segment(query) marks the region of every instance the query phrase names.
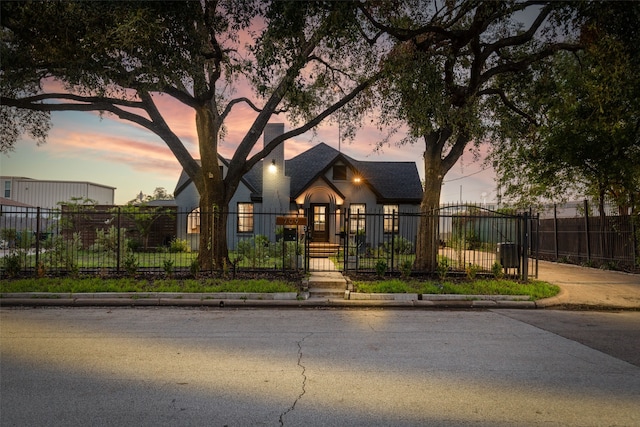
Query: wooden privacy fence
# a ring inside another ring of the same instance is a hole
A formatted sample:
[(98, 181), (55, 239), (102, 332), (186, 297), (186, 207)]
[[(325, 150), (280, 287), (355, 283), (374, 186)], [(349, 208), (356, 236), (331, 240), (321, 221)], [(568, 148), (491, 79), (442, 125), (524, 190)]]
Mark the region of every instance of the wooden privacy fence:
[[(533, 223), (528, 215), (510, 215), (474, 206), (446, 206), (429, 216), (415, 212), (327, 212), (324, 225), (330, 232), (324, 233), (324, 241), (317, 241), (317, 224), (308, 213), (289, 213), (229, 212), (227, 216), (227, 242), (229, 250), (229, 264), (223, 268), (248, 271), (273, 270), (277, 271), (332, 269), (348, 272), (379, 272), (391, 274), (407, 274), (411, 273), (494, 274), (501, 271), (524, 278), (536, 274), (534, 239), (529, 239)], [(175, 208), (94, 206), (88, 207), (76, 206), (53, 210), (36, 208), (4, 208), (0, 206), (1, 255), (0, 272), (3, 277), (18, 272), (22, 274), (70, 274), (176, 272), (194, 273), (198, 271), (199, 222), (192, 212), (178, 212)], [(434, 271), (414, 271), (418, 232), (421, 221), (437, 225), (433, 235), (438, 245), (437, 265)]]

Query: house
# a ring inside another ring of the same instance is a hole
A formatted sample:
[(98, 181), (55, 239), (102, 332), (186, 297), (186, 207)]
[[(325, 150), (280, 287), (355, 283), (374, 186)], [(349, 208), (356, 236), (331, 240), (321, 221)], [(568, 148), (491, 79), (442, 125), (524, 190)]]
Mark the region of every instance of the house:
[(68, 202), (75, 199), (80, 200), (89, 199), (94, 200), (97, 204), (114, 205), (114, 198), (115, 188), (105, 185), (81, 181), (72, 181), (38, 180), (24, 177), (6, 176), (0, 176), (0, 182), (2, 186), (2, 197), (6, 199), (25, 204), (42, 208), (54, 209), (59, 208), (60, 202)]
[[(363, 233), (374, 226), (369, 215), (375, 213), (386, 216), (381, 233), (403, 233), (397, 222), (397, 213), (418, 213), (423, 191), (415, 162), (361, 161), (352, 158), (323, 143), (319, 144), (289, 160), (284, 160), (284, 143), (281, 144), (244, 176), (229, 206), (228, 228), (227, 233), (230, 242), (261, 234), (273, 241), (276, 233), (275, 218), (273, 214), (306, 216), (311, 239), (315, 242), (339, 243), (346, 233)], [(189, 212), (189, 215), (178, 215), (178, 237), (190, 240), (192, 248), (197, 249), (199, 233), (199, 195), (189, 176), (183, 171), (174, 192), (175, 200), (180, 212)], [(264, 133), (264, 145), (284, 132), (284, 124), (268, 124)], [(219, 162), (222, 173), (226, 175), (228, 161), (220, 157)]]

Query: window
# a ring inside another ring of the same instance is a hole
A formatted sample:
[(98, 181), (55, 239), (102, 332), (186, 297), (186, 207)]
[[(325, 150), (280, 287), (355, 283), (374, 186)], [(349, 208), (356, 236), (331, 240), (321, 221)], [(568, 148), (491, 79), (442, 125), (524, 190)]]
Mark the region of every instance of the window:
[(253, 203), (238, 203), (237, 222), (237, 233), (253, 233), (254, 229)]
[(193, 234), (200, 233), (200, 211), (199, 207), (193, 210), (188, 214), (187, 221), (187, 234)]
[(399, 222), (398, 213), (399, 209), (398, 205), (383, 205), (383, 211), (384, 215), (383, 220), (384, 233), (397, 233), (399, 230)]
[(11, 181), (4, 181), (4, 198), (10, 198), (11, 196)]
[(334, 165), (333, 170), (333, 179), (334, 181), (339, 180), (343, 181), (347, 179), (347, 169), (345, 165)]
[(349, 229), (350, 233), (354, 234), (360, 232), (365, 232), (366, 215), (365, 217), (366, 208), (366, 204), (351, 204), (349, 210)]

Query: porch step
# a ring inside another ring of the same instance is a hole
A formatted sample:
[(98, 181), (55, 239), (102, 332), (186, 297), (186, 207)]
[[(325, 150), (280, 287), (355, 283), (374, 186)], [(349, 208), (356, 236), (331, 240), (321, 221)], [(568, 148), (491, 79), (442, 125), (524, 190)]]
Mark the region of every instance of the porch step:
[(346, 281), (340, 272), (312, 272), (309, 278), (309, 298), (320, 298), (343, 299), (346, 288)]
[(326, 258), (337, 255), (341, 245), (335, 243), (315, 242), (310, 242), (309, 245), (309, 258)]

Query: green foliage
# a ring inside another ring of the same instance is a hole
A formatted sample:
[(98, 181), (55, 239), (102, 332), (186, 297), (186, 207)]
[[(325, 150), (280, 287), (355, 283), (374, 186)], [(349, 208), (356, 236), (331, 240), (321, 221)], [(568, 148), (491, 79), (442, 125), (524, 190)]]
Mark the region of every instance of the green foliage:
[(126, 229), (121, 228), (119, 234), (117, 229), (115, 226), (111, 226), (108, 230), (102, 229), (96, 229), (96, 239), (94, 244), (89, 249), (89, 251), (96, 252), (104, 252), (113, 257), (117, 256), (118, 250), (123, 258), (128, 248), (125, 236), (126, 236)]
[(270, 257), (269, 240), (267, 236), (261, 235), (257, 235), (249, 239), (245, 239), (238, 242), (237, 249), (237, 253), (247, 260), (251, 266), (256, 267), (263, 265), (268, 261)]
[(493, 153), (493, 162), (505, 195), (522, 206), (530, 206), (542, 199), (563, 200), (586, 195), (600, 202), (611, 201), (624, 208), (637, 203), (637, 190), (640, 186), (640, 153), (637, 136), (640, 105), (640, 77), (637, 70), (640, 65), (640, 40), (636, 22), (640, 14), (640, 5), (636, 3), (611, 3), (587, 2), (579, 8), (586, 18), (581, 30), (580, 40), (585, 48), (575, 54), (559, 54), (532, 70), (527, 79), (507, 79), (509, 98), (527, 112), (531, 120), (523, 120), (519, 114), (506, 118), (497, 129), (496, 141), (500, 140)]
[(474, 280), (476, 278), (477, 274), (481, 269), (481, 267), (475, 264), (468, 264), (465, 269), (466, 274), (468, 279), (470, 280)]
[(380, 259), (376, 262), (375, 267), (375, 271), (377, 276), (379, 277), (383, 277), (387, 270), (387, 266), (388, 268), (386, 261), (382, 259)]
[(129, 251), (123, 261), (124, 268), (128, 275), (132, 276), (136, 274), (138, 267), (139, 269), (139, 263), (134, 253)]
[(26, 229), (17, 233), (16, 240), (16, 246), (21, 249), (26, 250), (30, 249), (34, 245), (35, 241), (35, 237), (32, 231)]
[(196, 276), (199, 274), (200, 270), (200, 266), (199, 262), (197, 258), (194, 258), (191, 263), (190, 262), (189, 269), (190, 273), (194, 276)]
[(6, 241), (10, 248), (11, 247), (15, 246), (15, 245), (17, 237), (17, 232), (15, 228), (4, 228), (0, 230), (0, 240), (2, 240)]
[(163, 262), (163, 269), (164, 271), (167, 276), (171, 276), (173, 274), (174, 270), (174, 261), (170, 259), (165, 259)]
[(437, 269), (437, 273), (440, 280), (444, 280), (446, 277), (449, 271), (450, 267), (448, 258), (444, 257), (440, 257), (438, 261)]
[(191, 251), (191, 247), (186, 239), (180, 239), (176, 237), (171, 240), (169, 248), (169, 252), (174, 253), (180, 252), (184, 252), (187, 253)]
[(79, 268), (77, 260), (79, 251), (82, 249), (82, 241), (80, 232), (73, 233), (73, 234), (71, 239), (66, 239), (60, 235), (51, 236), (45, 243), (45, 247), (49, 248), (48, 251), (43, 254), (45, 264), (51, 267), (56, 268), (62, 267), (72, 274), (77, 274)]
[(366, 282), (362, 281), (355, 281), (354, 286), (357, 292), (372, 293), (400, 293), (478, 295), (529, 295), (532, 300), (547, 298), (557, 295), (561, 289), (557, 286), (541, 281), (520, 282), (511, 280), (491, 280), (485, 279), (473, 280), (448, 281), (437, 283), (427, 281), (392, 279), (386, 280)]
[(98, 292), (174, 292), (197, 293), (230, 292), (270, 293), (281, 292), (296, 292), (297, 288), (292, 283), (280, 280), (255, 279), (251, 280), (234, 280), (212, 279), (200, 280), (188, 279), (184, 280), (168, 279), (161, 279), (153, 281), (145, 280), (137, 280), (130, 278), (107, 279), (97, 278), (70, 278), (34, 278), (11, 280), (3, 280), (0, 284), (0, 292), (6, 293), (25, 292), (55, 292), (59, 293)]
[[(413, 246), (412, 242), (405, 238), (401, 236), (394, 236), (393, 241), (393, 250), (395, 254), (409, 254), (413, 253)], [(387, 253), (391, 253), (391, 246), (392, 248), (391, 242), (386, 241), (382, 244), (384, 249)]]
[(410, 260), (405, 260), (400, 263), (399, 269), (402, 277), (404, 278), (408, 278), (411, 274), (411, 273), (413, 266), (413, 262)]
[(14, 277), (19, 274), (23, 267), (23, 261), (26, 254), (22, 251), (14, 250), (9, 253), (2, 258), (2, 263), (6, 274), (10, 277)]
[(132, 221), (142, 240), (143, 249), (147, 251), (148, 247), (149, 236), (155, 222), (163, 215), (169, 215), (169, 212), (165, 209), (161, 207), (153, 207), (143, 203), (139, 204), (128, 204), (111, 210), (112, 213), (119, 213)]
[(503, 278), (504, 276), (504, 269), (502, 265), (497, 261), (493, 263), (492, 268), (492, 272), (493, 276), (497, 279)]

